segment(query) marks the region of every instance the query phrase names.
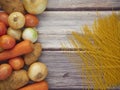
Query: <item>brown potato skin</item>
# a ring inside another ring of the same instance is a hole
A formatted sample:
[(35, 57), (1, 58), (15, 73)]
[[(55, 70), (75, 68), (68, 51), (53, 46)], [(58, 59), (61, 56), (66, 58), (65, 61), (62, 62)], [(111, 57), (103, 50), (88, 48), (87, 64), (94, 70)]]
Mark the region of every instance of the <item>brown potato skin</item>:
[(13, 12), (20, 12), (24, 14), (25, 12), (25, 10), (21, 1), (19, 0), (0, 0), (0, 5), (2, 6), (3, 10), (9, 14)]
[(24, 70), (20, 70), (18, 71), (14, 71), (11, 76), (7, 79), (2, 81), (0, 81), (0, 90), (17, 90), (28, 83), (29, 81), (29, 77), (28, 79), (27, 72)]
[(29, 65), (33, 63), (34, 62), (36, 62), (41, 54), (42, 50), (42, 47), (40, 43), (35, 43), (33, 46), (34, 49), (33, 52), (32, 52), (28, 54), (24, 55), (24, 60), (26, 65)]

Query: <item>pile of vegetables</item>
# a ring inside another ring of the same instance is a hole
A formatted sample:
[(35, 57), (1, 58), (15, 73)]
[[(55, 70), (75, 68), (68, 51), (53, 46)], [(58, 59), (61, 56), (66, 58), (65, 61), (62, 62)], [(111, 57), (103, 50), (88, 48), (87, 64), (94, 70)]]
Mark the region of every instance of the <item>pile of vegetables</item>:
[[(36, 41), (38, 40), (38, 34), (36, 26), (39, 24), (39, 20), (37, 16), (35, 15), (41, 14), (46, 8), (47, 4), (47, 0), (0, 0), (0, 7), (1, 5), (3, 11), (0, 11), (0, 90), (48, 90), (48, 83), (44, 80), (47, 76), (48, 72), (47, 67), (44, 63), (36, 61), (39, 59), (39, 58), (41, 54), (42, 48), (40, 43)], [(33, 81), (33, 84), (29, 84), (29, 81)], [(25, 67), (27, 66), (28, 68)]]

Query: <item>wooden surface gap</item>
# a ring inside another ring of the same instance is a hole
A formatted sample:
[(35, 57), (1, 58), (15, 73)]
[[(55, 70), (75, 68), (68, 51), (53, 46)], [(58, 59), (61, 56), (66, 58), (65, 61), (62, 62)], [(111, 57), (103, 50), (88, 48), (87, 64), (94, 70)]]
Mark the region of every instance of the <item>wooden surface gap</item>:
[(46, 11), (113, 11), (111, 10), (116, 11), (120, 10), (120, 7), (116, 7), (112, 8), (113, 7), (107, 8), (103, 8), (99, 7), (95, 8), (97, 7), (90, 7), (92, 8), (86, 7), (83, 7), (79, 8), (47, 8)]
[(85, 51), (87, 49), (78, 48), (80, 49), (74, 48), (64, 48), (66, 49), (62, 48), (43, 48), (42, 51), (64, 51), (62, 52), (67, 51), (79, 51), (77, 50), (81, 51)]

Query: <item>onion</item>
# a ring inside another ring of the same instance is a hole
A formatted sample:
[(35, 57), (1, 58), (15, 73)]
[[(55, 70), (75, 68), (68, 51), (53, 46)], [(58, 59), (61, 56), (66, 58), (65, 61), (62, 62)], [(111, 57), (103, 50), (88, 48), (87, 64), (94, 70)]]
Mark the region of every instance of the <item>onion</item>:
[(18, 12), (13, 12), (9, 15), (8, 20), (8, 22), (9, 26), (13, 28), (14, 29), (18, 29), (22, 28), (25, 24), (25, 17), (22, 13)]
[(26, 11), (32, 14), (41, 14), (46, 8), (48, 0), (22, 0), (23, 2), (24, 8), (25, 6)]
[(48, 73), (48, 71), (46, 65), (42, 63), (38, 62), (35, 62), (37, 63), (33, 63), (29, 68), (28, 71), (28, 75), (31, 80), (34, 81), (38, 82), (44, 80), (46, 77)]
[(38, 38), (38, 34), (35, 28), (27, 28), (23, 31), (22, 38), (25, 40), (29, 40), (34, 43), (35, 42), (36, 42)]
[(21, 40), (22, 30), (18, 30), (12, 29), (10, 26), (7, 31), (7, 34), (11, 36), (17, 40)]

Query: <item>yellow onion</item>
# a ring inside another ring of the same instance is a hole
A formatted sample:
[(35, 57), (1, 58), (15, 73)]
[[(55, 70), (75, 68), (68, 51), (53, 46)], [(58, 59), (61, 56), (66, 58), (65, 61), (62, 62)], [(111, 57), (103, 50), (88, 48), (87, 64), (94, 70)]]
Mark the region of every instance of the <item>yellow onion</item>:
[(37, 82), (41, 81), (45, 79), (48, 73), (47, 66), (44, 64), (40, 62), (36, 62), (31, 65), (30, 66), (28, 70), (28, 75), (31, 80)]
[(28, 12), (32, 14), (41, 14), (46, 8), (48, 0), (23, 0), (23, 4), (25, 8), (27, 11)]
[(22, 32), (22, 30), (17, 29), (19, 30), (12, 29), (10, 26), (7, 31), (7, 33), (10, 37), (11, 36), (17, 40), (21, 40)]

